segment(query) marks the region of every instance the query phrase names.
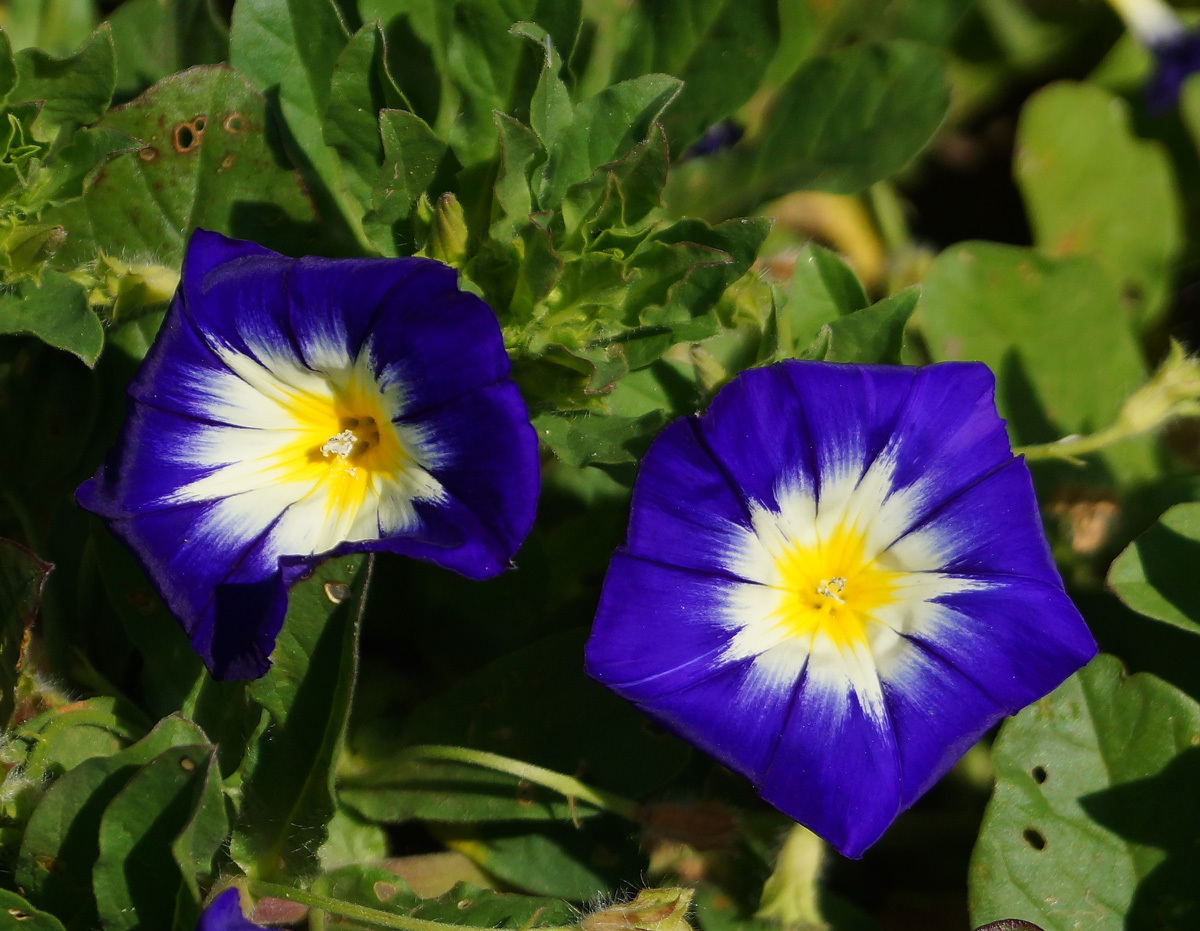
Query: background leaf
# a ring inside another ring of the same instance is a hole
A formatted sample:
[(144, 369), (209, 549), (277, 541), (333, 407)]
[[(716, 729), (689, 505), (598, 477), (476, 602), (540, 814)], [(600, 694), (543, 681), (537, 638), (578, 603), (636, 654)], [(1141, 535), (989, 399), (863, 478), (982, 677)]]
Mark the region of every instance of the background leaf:
[(77, 53), (64, 58), (56, 58), (37, 49), (24, 49), (15, 56), (18, 78), (17, 85), (11, 94), (12, 101), (43, 101), (42, 106), (34, 126), (35, 135), (44, 140), (52, 139), (59, 127), (66, 123), (91, 124), (103, 114), (111, 101), (116, 81), (116, 62), (111, 31), (107, 25), (101, 25)]
[(1164, 309), (1173, 263), (1180, 247), (1180, 216), (1172, 171), (1166, 153), (1157, 144), (1137, 139), (1131, 130), (1129, 110), (1124, 103), (1094, 85), (1059, 82), (1038, 92), (1022, 110), (1017, 142), (1016, 174), (1039, 248), (1051, 255), (1090, 255), (1114, 278), (1129, 319), (1145, 326)]
[(927, 48), (906, 42), (883, 45), (858, 45), (807, 61), (778, 92), (763, 119), (760, 134), (734, 148), (682, 165), (669, 182), (666, 200), (672, 212), (720, 219), (739, 214), (755, 204), (794, 189), (814, 189), (851, 194), (900, 170), (925, 146), (944, 117), (949, 101), (945, 75), (938, 54)]
[(1003, 918), (1025, 918), (1050, 931), (1078, 928), (1081, 918), (1095, 931), (1188, 928), (1200, 915), (1200, 896), (1186, 877), (1195, 875), (1200, 859), (1194, 840), (1200, 830), (1200, 806), (1192, 789), (1200, 775), (1200, 704), (1146, 672), (1127, 677), (1114, 657), (1102, 655), (1054, 692), (1005, 723), (993, 751), (997, 783), (972, 860), (970, 880), (972, 925)]
[(1132, 542), (1113, 563), (1108, 574), (1108, 584), (1127, 605), (1142, 614), (1195, 633), (1200, 633), (1200, 592), (1196, 585), (1193, 556), (1200, 554), (1200, 503), (1184, 503), (1169, 509), (1157, 523)]
[[(1127, 394), (1145, 379), (1144, 365), (1112, 283), (1092, 260), (1081, 258), (1051, 258), (1034, 251), (991, 243), (965, 243), (943, 251), (931, 265), (923, 286), (920, 318), (931, 356), (937, 361), (955, 359), (985, 361), (997, 376), (997, 403), (1016, 443), (1048, 442), (1066, 434), (1092, 431), (1110, 423)], [(1122, 469), (1144, 474), (1152, 468), (1144, 449), (1130, 449)]]
[(626, 11), (622, 25), (628, 38), (616, 68), (616, 76), (625, 79), (656, 72), (673, 75), (683, 80), (683, 90), (663, 121), (672, 149), (678, 155), (702, 136), (707, 128), (735, 112), (757, 89), (779, 43), (779, 5), (771, 0), (687, 0), (670, 4), (635, 4)]

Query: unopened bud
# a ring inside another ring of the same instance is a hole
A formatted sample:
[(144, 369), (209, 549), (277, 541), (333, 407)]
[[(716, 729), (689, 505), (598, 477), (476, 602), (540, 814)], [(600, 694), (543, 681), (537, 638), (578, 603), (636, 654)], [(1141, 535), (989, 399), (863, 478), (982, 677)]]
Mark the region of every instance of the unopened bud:
[(672, 887), (641, 890), (633, 901), (623, 904), (611, 906), (589, 914), (579, 924), (581, 931), (685, 931), (693, 931), (685, 919), (694, 891), (687, 888)]
[(441, 196), (433, 208), (428, 242), (424, 253), (430, 257), (456, 267), (460, 266), (466, 255), (468, 234), (463, 208), (452, 193), (446, 193)]
[(1172, 342), (1168, 355), (1154, 375), (1125, 401), (1118, 414), (1116, 425), (1123, 434), (1132, 435), (1152, 430), (1178, 417), (1200, 415), (1200, 361), (1187, 356), (1179, 344)]

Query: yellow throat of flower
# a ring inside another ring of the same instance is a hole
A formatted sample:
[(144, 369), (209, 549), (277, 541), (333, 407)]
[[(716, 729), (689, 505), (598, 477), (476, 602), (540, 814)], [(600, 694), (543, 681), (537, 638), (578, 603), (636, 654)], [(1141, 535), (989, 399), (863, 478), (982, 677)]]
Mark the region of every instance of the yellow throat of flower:
[(278, 451), (277, 460), (294, 480), (309, 481), (321, 486), (327, 495), (327, 512), (343, 511), (360, 507), (368, 495), (376, 477), (401, 475), (414, 464), (392, 421), (388, 400), (370, 378), (365, 379), (357, 368), (343, 384), (330, 383), (328, 392), (291, 391), (282, 403), (292, 424), (293, 439)]
[(883, 568), (873, 554), (866, 554), (862, 533), (842, 524), (824, 539), (813, 544), (788, 547), (776, 557), (776, 586), (781, 595), (775, 618), (789, 636), (809, 640), (823, 635), (844, 653), (868, 644), (867, 628), (880, 608), (893, 602), (901, 574)]

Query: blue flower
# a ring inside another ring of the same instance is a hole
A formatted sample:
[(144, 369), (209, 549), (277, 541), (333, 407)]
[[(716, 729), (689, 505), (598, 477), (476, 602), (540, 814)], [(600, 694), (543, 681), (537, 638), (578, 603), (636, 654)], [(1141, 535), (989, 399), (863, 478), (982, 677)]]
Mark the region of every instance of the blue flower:
[(1175, 106), (1185, 81), (1200, 69), (1200, 34), (1188, 30), (1171, 7), (1162, 0), (1109, 0), (1111, 4), (1137, 40), (1150, 51), (1154, 59), (1154, 70), (1145, 88), (1147, 107), (1153, 113), (1161, 113)]
[(289, 259), (256, 245), (197, 230), (188, 246), (179, 290), (140, 371), (129, 387), (128, 415), (121, 436), (100, 470), (76, 492), (80, 505), (106, 519), (112, 531), (133, 550), (211, 672), (218, 678), (252, 678), (264, 675), (285, 612), (288, 586), (329, 555), (380, 549), (424, 559), (479, 580), (505, 569), (533, 522), (539, 483), (536, 437), (514, 383), (496, 319), (484, 301), (458, 289), (454, 270), (430, 259)]
[(588, 672), (659, 722), (751, 780), (765, 800), (857, 858), (994, 723), (1049, 692), (1096, 653), (1094, 640), (1063, 589), (1044, 538), (1028, 469), (1013, 455), (993, 401), (994, 379), (983, 364), (949, 363), (920, 369), (787, 362), (745, 373), (721, 391), (704, 417), (679, 420), (664, 430), (645, 454), (634, 490), (628, 539), (611, 561), (586, 656)]
[(1162, 113), (1175, 105), (1186, 80), (1200, 70), (1200, 35), (1193, 32), (1183, 32), (1160, 41), (1149, 47), (1155, 59), (1155, 69), (1145, 89), (1148, 109), (1154, 113)]
[(218, 894), (204, 911), (197, 925), (196, 931), (264, 931), (263, 927), (246, 920), (241, 909), (238, 889), (231, 887)]

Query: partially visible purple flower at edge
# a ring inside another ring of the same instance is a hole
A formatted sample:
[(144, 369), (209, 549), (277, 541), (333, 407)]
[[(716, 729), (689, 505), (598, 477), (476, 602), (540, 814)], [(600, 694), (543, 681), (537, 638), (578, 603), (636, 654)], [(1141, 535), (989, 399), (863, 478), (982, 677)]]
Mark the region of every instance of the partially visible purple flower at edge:
[(238, 889), (231, 887), (218, 894), (204, 911), (196, 927), (196, 931), (266, 931), (262, 926), (254, 924), (243, 916)]
[(1110, 0), (1111, 4), (1124, 21), (1130, 31), (1154, 57), (1154, 70), (1144, 89), (1148, 111), (1162, 114), (1176, 105), (1183, 86), (1187, 79), (1200, 70), (1200, 33), (1187, 29), (1171, 7), (1161, 0)]
[(656, 438), (643, 458), (634, 488), (627, 541), (612, 557), (586, 653), (586, 671), (661, 724), (750, 779), (763, 798), (853, 858), (861, 854), (995, 723), (1048, 693), (1096, 654), (1096, 643), (1065, 592), (1043, 533), (1028, 468), (1013, 454), (993, 401), (994, 378), (981, 363), (947, 363), (918, 369), (792, 361), (745, 372), (720, 391), (704, 415), (675, 421)]
[(180, 286), (144, 363), (129, 387), (128, 414), (119, 439), (96, 475), (77, 490), (77, 498), (131, 548), (215, 678), (242, 679), (263, 676), (285, 615), (288, 587), (330, 555), (386, 550), (422, 559), (478, 580), (505, 570), (533, 523), (540, 478), (536, 436), (510, 370), (497, 319), (483, 300), (458, 288), (455, 270), (431, 259), (289, 259), (257, 245), (197, 229), (187, 247)]
[(1185, 81), (1200, 70), (1200, 34), (1188, 30), (1149, 47), (1156, 60), (1154, 73), (1145, 88), (1148, 109), (1154, 113), (1162, 113), (1173, 107), (1177, 102)]

